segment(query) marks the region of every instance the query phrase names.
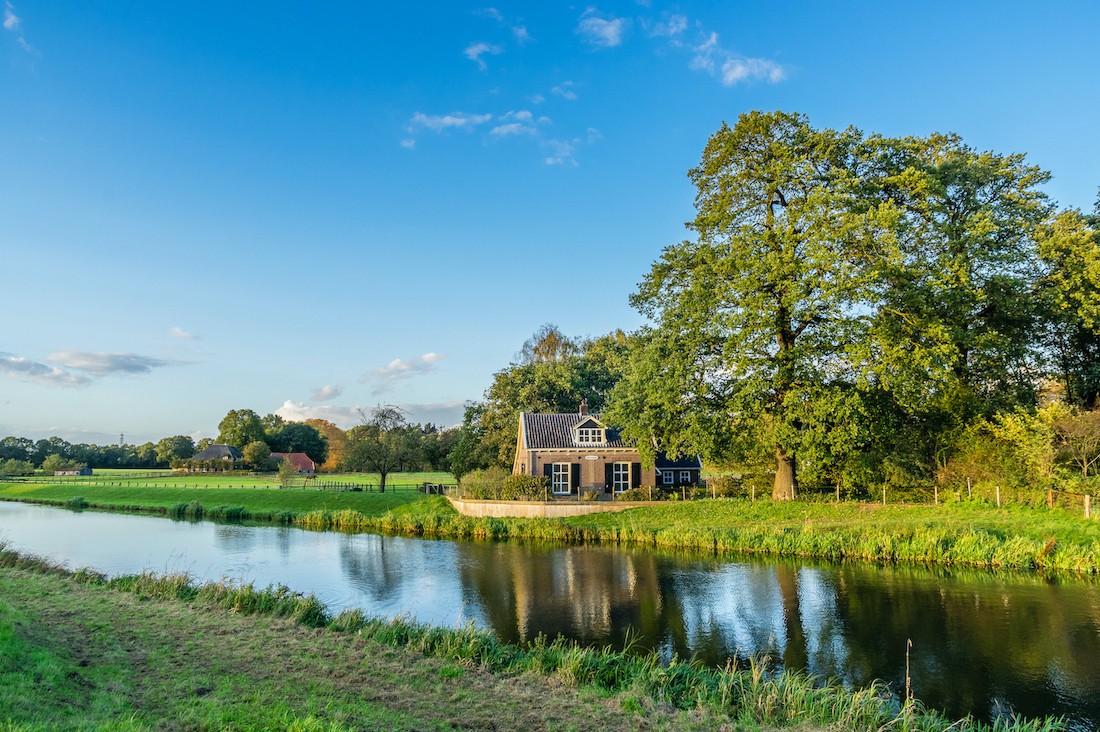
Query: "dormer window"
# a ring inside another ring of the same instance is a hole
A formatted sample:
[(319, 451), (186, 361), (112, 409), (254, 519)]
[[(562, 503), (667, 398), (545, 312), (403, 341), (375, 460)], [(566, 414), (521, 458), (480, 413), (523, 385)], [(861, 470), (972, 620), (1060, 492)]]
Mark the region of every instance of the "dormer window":
[(605, 430), (601, 428), (579, 428), (577, 431), (577, 442), (582, 445), (601, 444), (605, 442)]

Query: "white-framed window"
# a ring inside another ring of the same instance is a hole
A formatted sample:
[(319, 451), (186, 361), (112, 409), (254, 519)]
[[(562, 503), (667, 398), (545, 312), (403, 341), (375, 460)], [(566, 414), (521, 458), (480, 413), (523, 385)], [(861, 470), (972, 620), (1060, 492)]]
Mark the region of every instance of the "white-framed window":
[(631, 487), (631, 464), (628, 462), (615, 462), (612, 468), (612, 488), (614, 493), (618, 493), (627, 490)]
[(680, 470), (679, 473), (679, 483), (683, 485), (691, 483), (691, 472), (688, 470)]
[(571, 492), (571, 463), (553, 463), (552, 468), (552, 491), (556, 494), (567, 494)]
[(600, 444), (604, 442), (604, 430), (599, 428), (579, 428), (577, 435), (577, 442), (583, 444)]
[(661, 481), (663, 485), (674, 485), (675, 471), (671, 470), (664, 470), (661, 474)]

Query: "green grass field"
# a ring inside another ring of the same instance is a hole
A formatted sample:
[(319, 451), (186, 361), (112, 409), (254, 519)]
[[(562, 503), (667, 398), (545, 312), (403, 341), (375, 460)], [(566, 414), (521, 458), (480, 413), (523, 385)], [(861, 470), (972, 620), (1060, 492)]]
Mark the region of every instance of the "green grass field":
[[(96, 469), (92, 476), (32, 476), (30, 482), (34, 484), (84, 484), (93, 485), (105, 483), (139, 486), (144, 485), (159, 487), (163, 486), (214, 487), (279, 487), (279, 476), (275, 473), (252, 474), (245, 472), (219, 473), (174, 473), (170, 471), (127, 469)], [(455, 480), (451, 473), (439, 471), (392, 473), (387, 477), (387, 484), (402, 487), (416, 486), (426, 482), (454, 485)], [(379, 486), (380, 476), (376, 473), (336, 473), (332, 474), (320, 474), (305, 483), (312, 484), (352, 483)]]

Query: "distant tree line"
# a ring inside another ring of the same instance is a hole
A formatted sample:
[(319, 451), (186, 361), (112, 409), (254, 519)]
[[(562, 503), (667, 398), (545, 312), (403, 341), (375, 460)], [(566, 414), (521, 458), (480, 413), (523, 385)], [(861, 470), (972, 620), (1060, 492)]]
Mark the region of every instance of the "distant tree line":
[[(305, 453), (325, 472), (356, 471), (378, 472), (377, 452), (364, 447), (377, 435), (369, 413), (363, 412), (363, 423), (346, 431), (326, 420), (288, 421), (272, 413), (261, 417), (251, 409), (230, 410), (219, 424), (219, 437), (194, 440), (190, 436), (178, 435), (139, 445), (114, 445), (74, 444), (56, 436), (40, 440), (11, 436), (0, 439), (0, 475), (28, 475), (38, 470), (49, 472), (85, 467), (96, 468), (140, 468), (159, 469), (184, 466), (198, 453), (213, 444), (228, 444), (243, 451), (245, 467), (260, 470), (274, 470), (279, 467), (270, 461), (271, 452)], [(450, 454), (459, 433), (458, 428), (443, 429), (431, 424), (409, 424), (397, 407), (384, 407), (393, 411), (400, 418), (385, 424), (382, 434), (388, 449), (380, 463), (387, 473), (424, 470), (445, 471), (450, 468)]]
[(875, 496), (881, 488), (920, 490), (985, 481), (1034, 489), (1060, 485), (1094, 492), (1100, 463), (1100, 360), (1100, 200), (1093, 214), (1059, 209), (1042, 190), (1050, 175), (1027, 163), (1023, 155), (976, 151), (953, 134), (900, 138), (815, 128), (802, 115), (752, 112), (714, 133), (691, 177), (697, 191), (693, 238), (668, 246), (630, 299), (649, 322), (636, 333), (576, 339), (544, 326), (496, 376), (482, 400), (468, 404), (453, 456), (454, 473), (512, 464), (519, 411), (574, 412), (583, 397), (652, 461), (655, 452), (701, 455), (706, 463), (769, 486), (777, 500), (823, 490)]

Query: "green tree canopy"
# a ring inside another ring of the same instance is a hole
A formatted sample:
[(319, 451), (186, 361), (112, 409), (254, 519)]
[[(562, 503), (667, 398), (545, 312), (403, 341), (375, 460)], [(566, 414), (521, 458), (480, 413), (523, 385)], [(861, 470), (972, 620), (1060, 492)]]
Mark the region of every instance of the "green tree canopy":
[(774, 498), (791, 500), (797, 492), (797, 461), (820, 462), (826, 454), (851, 447), (855, 437), (849, 426), (860, 406), (851, 389), (856, 377), (848, 349), (864, 336), (866, 325), (861, 313), (871, 296), (877, 234), (888, 229), (895, 217), (891, 204), (867, 205), (858, 173), (861, 136), (855, 131), (814, 130), (801, 115), (754, 112), (742, 115), (733, 129), (725, 125), (710, 139), (691, 177), (696, 187), (697, 217), (688, 225), (698, 237), (666, 248), (631, 300), (654, 324), (641, 338), (624, 379), (614, 393), (611, 417), (651, 460), (655, 448), (674, 454), (695, 453), (714, 458), (729, 451), (747, 453), (764, 448), (775, 456)]
[(253, 410), (247, 409), (229, 411), (219, 424), (219, 435), (216, 443), (229, 445), (242, 449), (251, 442), (266, 440), (266, 434), (260, 418)]

